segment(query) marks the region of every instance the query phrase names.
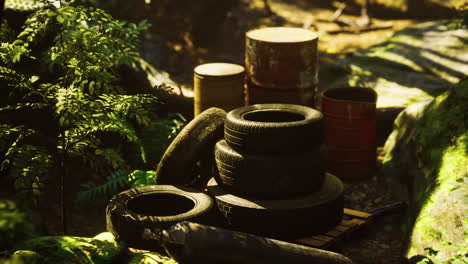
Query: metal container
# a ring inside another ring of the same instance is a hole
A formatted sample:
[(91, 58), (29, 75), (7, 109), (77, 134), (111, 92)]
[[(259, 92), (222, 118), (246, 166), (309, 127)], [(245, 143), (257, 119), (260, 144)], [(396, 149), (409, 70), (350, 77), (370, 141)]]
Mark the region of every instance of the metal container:
[(245, 104), (244, 95), (244, 78), (245, 68), (241, 65), (226, 63), (210, 63), (197, 66), (194, 70), (194, 116), (196, 116), (205, 110), (211, 107), (218, 107), (228, 112), (229, 111), (242, 106)]
[[(312, 31), (300, 28), (274, 27), (253, 30), (246, 33), (246, 72), (248, 91), (249, 103), (253, 102), (258, 103), (268, 102), (275, 103), (296, 103), (311, 106), (309, 103), (301, 103), (301, 101), (314, 101), (313, 97), (318, 83), (318, 37), (316, 33)], [(302, 99), (303, 94), (313, 99)]]
[(324, 115), (325, 127), (325, 138), (327, 170), (344, 180), (357, 180), (372, 176), (375, 171), (376, 165), (376, 109), (377, 93), (372, 89), (351, 87), (327, 89), (322, 94), (322, 111)]
[(259, 86), (247, 81), (246, 86), (246, 105), (259, 104), (278, 103), (305, 105), (304, 106), (314, 107), (314, 103), (315, 93), (313, 89), (300, 89), (296, 88), (284, 89), (272, 89), (267, 87), (263, 87)]

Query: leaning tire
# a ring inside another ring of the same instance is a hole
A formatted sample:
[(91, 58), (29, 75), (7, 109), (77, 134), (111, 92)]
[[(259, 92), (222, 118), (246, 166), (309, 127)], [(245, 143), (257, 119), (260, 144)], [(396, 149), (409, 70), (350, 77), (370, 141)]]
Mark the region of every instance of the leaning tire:
[(197, 162), (202, 160), (209, 161), (213, 150), (214, 144), (223, 137), (223, 129), (226, 113), (223, 109), (213, 107), (206, 110), (199, 115), (186, 125), (169, 146), (160, 161), (156, 171), (156, 184), (187, 185), (193, 184), (195, 180), (207, 182), (211, 175), (201, 174), (207, 179), (197, 179), (198, 175), (195, 169)]
[(325, 175), (323, 157), (321, 148), (316, 147), (311, 151), (305, 153), (291, 154), (278, 154), (272, 155), (262, 154), (241, 154), (230, 147), (224, 139), (215, 144), (215, 157), (217, 173), (215, 177), (222, 188), (235, 194), (245, 197), (264, 199), (271, 199), (304, 195), (318, 190), (322, 185)]
[(342, 182), (336, 177), (327, 173), (323, 184), (320, 190), (305, 196), (290, 199), (278, 200), (255, 200), (242, 198), (228, 193), (221, 188), (216, 182), (214, 178), (209, 181), (208, 188), (209, 193), (214, 196), (219, 211), (224, 217), (225, 224), (231, 228), (236, 230), (279, 239), (295, 239), (309, 235), (313, 235), (325, 232), (333, 227), (341, 221), (344, 209), (343, 194), (344, 187)]
[(191, 188), (180, 186), (179, 187), (168, 185), (152, 185), (154, 186), (139, 187), (122, 192), (111, 199), (106, 209), (106, 220), (107, 230), (113, 234), (117, 239), (123, 241), (130, 247), (148, 250), (154, 250), (160, 248), (156, 241), (142, 239), (143, 230), (146, 228), (167, 228), (183, 220), (207, 224), (211, 224), (213, 214), (214, 202), (211, 197), (201, 192)]
[(253, 153), (279, 153), (302, 152), (322, 144), (323, 140), (323, 117), (320, 112), (311, 108), (305, 106), (288, 104), (257, 104), (243, 107), (233, 110), (227, 114), (224, 129), (224, 136), (228, 144), (234, 149), (238, 151)]

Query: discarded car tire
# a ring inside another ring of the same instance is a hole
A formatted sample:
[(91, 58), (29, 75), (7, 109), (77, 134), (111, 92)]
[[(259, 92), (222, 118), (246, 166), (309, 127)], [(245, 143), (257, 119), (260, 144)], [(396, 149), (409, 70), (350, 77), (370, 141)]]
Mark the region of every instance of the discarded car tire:
[[(223, 109), (213, 107), (206, 110), (199, 115), (186, 125), (169, 146), (160, 161), (156, 171), (156, 184), (189, 185), (197, 180), (198, 174), (195, 170), (196, 163), (201, 160), (208, 160), (212, 153), (215, 143), (223, 137), (223, 129), (226, 113)], [(205, 176), (208, 178), (200, 180), (207, 182), (211, 176)]]
[(344, 187), (342, 182), (336, 177), (327, 173), (323, 185), (318, 191), (305, 196), (281, 200), (257, 200), (242, 198), (228, 193), (219, 186), (214, 178), (210, 179), (207, 187), (210, 194), (214, 196), (219, 211), (223, 216), (225, 225), (235, 230), (278, 239), (294, 239), (324, 232), (332, 228), (341, 221), (343, 214), (344, 207), (343, 194)]
[(264, 154), (250, 154), (246, 153), (242, 154), (234, 150), (227, 144), (224, 139), (215, 144), (215, 157), (217, 173), (215, 177), (222, 188), (235, 194), (245, 197), (264, 199), (271, 199), (304, 195), (318, 190), (322, 185), (325, 175), (323, 157), (321, 148), (317, 147), (308, 152), (293, 154), (276, 154), (272, 155)]
[(151, 250), (158, 249), (160, 245), (155, 241), (141, 239), (144, 228), (167, 228), (179, 222), (184, 220), (206, 224), (210, 224), (214, 216), (214, 201), (210, 196), (197, 190), (188, 187), (167, 185), (155, 185), (130, 189), (120, 193), (111, 199), (106, 209), (106, 220), (107, 230), (113, 234), (117, 239), (125, 242), (127, 246), (140, 249)]
[(224, 136), (228, 144), (235, 150), (253, 153), (279, 153), (302, 152), (322, 144), (323, 140), (323, 115), (318, 111), (305, 106), (289, 104), (258, 104), (238, 108), (229, 112), (226, 117), (224, 129)]

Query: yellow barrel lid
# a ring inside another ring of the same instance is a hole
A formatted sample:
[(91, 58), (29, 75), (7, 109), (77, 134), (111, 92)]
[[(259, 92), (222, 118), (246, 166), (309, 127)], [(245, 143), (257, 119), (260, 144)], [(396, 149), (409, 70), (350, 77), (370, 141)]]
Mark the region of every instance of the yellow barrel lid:
[(231, 76), (238, 75), (244, 73), (245, 69), (243, 66), (237, 64), (225, 63), (206, 63), (208, 64), (204, 64), (197, 66), (194, 70), (195, 74), (202, 75), (200, 76), (215, 77)]
[(269, 27), (260, 29), (252, 30), (246, 33), (247, 38), (254, 39), (259, 41), (284, 43), (303, 42), (310, 41), (315, 39), (319, 36), (317, 33), (310, 30), (305, 29), (301, 28), (285, 27)]

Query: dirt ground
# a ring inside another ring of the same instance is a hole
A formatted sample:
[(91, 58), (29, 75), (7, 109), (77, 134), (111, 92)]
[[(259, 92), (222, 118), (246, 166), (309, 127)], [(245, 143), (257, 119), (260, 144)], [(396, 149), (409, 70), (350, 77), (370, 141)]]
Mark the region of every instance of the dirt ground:
[[(351, 31), (349, 27), (341, 26), (331, 20), (336, 8), (330, 1), (280, 0), (270, 0), (273, 15), (267, 15), (262, 0), (242, 1), (246, 4), (236, 6), (228, 15), (223, 25), (215, 32), (216, 38), (209, 47), (199, 48), (191, 46), (188, 42), (189, 50), (182, 49), (178, 44), (172, 47), (174, 60), (160, 66), (169, 69), (170, 76), (186, 91), (185, 96), (190, 96), (193, 85), (193, 68), (199, 64), (213, 62), (227, 62), (244, 64), (245, 33), (250, 30), (263, 27), (276, 26), (299, 27), (306, 28), (317, 31), (319, 36), (319, 60), (321, 65), (346, 55), (358, 49), (364, 49), (382, 41), (391, 36), (394, 32), (423, 21), (418, 21), (409, 19), (389, 20), (374, 17), (370, 14), (372, 21), (371, 28), (383, 28), (379, 30), (363, 30), (363, 32)], [(357, 22), (360, 18), (360, 6), (349, 4), (338, 19), (352, 23)], [(319, 88), (324, 89), (329, 81), (320, 77)]]
[[(228, 16), (217, 36), (215, 41), (207, 48), (190, 47), (186, 49), (182, 48), (177, 44), (172, 47), (173, 59), (167, 61), (163, 68), (167, 68), (173, 79), (183, 88), (184, 96), (192, 96), (193, 77), (192, 73), (195, 66), (202, 63), (222, 61), (243, 64), (244, 56), (244, 34), (248, 30), (266, 26), (290, 26), (311, 28), (317, 30), (319, 34), (319, 40), (320, 64), (343, 57), (357, 49), (366, 48), (384, 40), (396, 31), (420, 22), (415, 20), (387, 20), (380, 18), (373, 18), (373, 26), (385, 29), (362, 32), (351, 32), (330, 20), (337, 7), (332, 5), (321, 3), (323, 1), (289, 0), (271, 0), (272, 15), (266, 15), (262, 0), (246, 1), (244, 5), (237, 6)], [(403, 246), (402, 232), (400, 229), (401, 215), (378, 217), (362, 231), (351, 236), (331, 250), (343, 253), (357, 263), (366, 264), (388, 264), (401, 263)], [(346, 207), (358, 210), (367, 211), (395, 202), (391, 196), (386, 180), (377, 173), (374, 177), (357, 183), (346, 184)], [(76, 207), (70, 210), (71, 217), (69, 221), (71, 235), (92, 236), (105, 230), (105, 202), (97, 201), (84, 207)], [(353, 21), (359, 19), (359, 6), (349, 6), (341, 17)], [(47, 224), (53, 230), (60, 230), (59, 225), (55, 219), (49, 219)], [(320, 79), (319, 89), (324, 89), (329, 81)]]

